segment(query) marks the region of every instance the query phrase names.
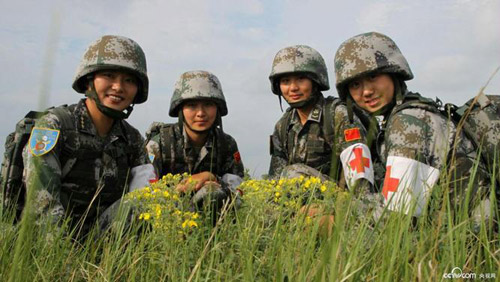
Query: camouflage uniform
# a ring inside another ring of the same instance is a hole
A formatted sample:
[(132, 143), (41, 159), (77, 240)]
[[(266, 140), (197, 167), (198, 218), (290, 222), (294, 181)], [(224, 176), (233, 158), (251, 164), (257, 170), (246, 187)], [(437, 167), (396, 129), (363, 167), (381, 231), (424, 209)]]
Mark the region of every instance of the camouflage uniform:
[[(347, 85), (353, 80), (374, 73), (390, 74), (395, 88), (393, 101), (375, 113), (370, 113), (354, 104), (350, 109), (354, 110), (362, 119), (374, 140), (370, 147), (375, 161), (381, 163), (375, 173), (384, 197), (384, 203), (389, 209), (408, 213), (411, 201), (416, 203), (415, 216), (422, 213), (431, 193), (431, 189), (438, 181), (444, 169), (448, 169), (453, 177), (450, 183), (451, 191), (455, 197), (451, 197), (457, 203), (465, 198), (465, 190), (477, 156), (474, 146), (462, 133), (457, 136), (456, 125), (439, 111), (436, 103), (415, 93), (408, 92), (404, 81), (412, 79), (413, 75), (407, 62), (394, 42), (383, 34), (373, 32), (358, 35), (342, 43), (335, 56), (336, 84), (340, 96), (349, 106), (353, 104)], [(484, 172), (484, 168), (481, 163), (473, 187), (478, 190), (484, 188), (487, 182)], [(453, 167), (449, 167), (453, 149), (455, 149)]]
[[(41, 155), (34, 154), (32, 146), (26, 146), (23, 154), (25, 183), (28, 190), (36, 189), (34, 206), (37, 214), (49, 218), (50, 221), (57, 222), (66, 215), (71, 214), (72, 225), (83, 219), (84, 231), (88, 229), (104, 211), (114, 203), (120, 200), (123, 194), (127, 192), (130, 186), (139, 187), (147, 185), (150, 178), (154, 177), (154, 171), (143, 148), (144, 140), (138, 131), (122, 119), (116, 119), (106, 137), (99, 136), (83, 99), (79, 103), (62, 108), (67, 112), (64, 117), (52, 110), (37, 121), (35, 128), (46, 130), (60, 131), (54, 147)], [(128, 71), (139, 77), (139, 88), (135, 102), (140, 103), (146, 101), (148, 87), (144, 55), (138, 44), (127, 38), (115, 36), (104, 36), (88, 48), (78, 69), (73, 88), (79, 92), (85, 92), (92, 99), (88, 89), (84, 86), (95, 71), (113, 69)], [(133, 52), (138, 53), (141, 58), (130, 58), (123, 52), (132, 48)], [(136, 69), (134, 60), (140, 60), (141, 70)]]
[(228, 173), (244, 177), (244, 168), (240, 158), (238, 148), (235, 140), (229, 135), (223, 132), (218, 128), (211, 130), (203, 147), (199, 150), (193, 146), (183, 128), (178, 124), (172, 124), (156, 123), (154, 127), (159, 126), (159, 132), (152, 136), (148, 142), (146, 147), (156, 171), (160, 177), (169, 173), (176, 174), (181, 174), (186, 172), (190, 174), (196, 174), (204, 171), (208, 171), (220, 177)]
[[(297, 108), (289, 108), (276, 125), (271, 140), (271, 162), (269, 172), (270, 177), (280, 177), (295, 175), (288, 170), (303, 170), (301, 174), (318, 175), (317, 171), (326, 175), (337, 174), (342, 163), (346, 181), (349, 188), (353, 185), (355, 180), (364, 179), (369, 183), (373, 183), (373, 172), (368, 148), (365, 144), (366, 131), (356, 116), (349, 117), (345, 105), (337, 98), (329, 97), (325, 99), (319, 90), (329, 90), (327, 71), (323, 58), (317, 51), (308, 46), (298, 45), (285, 48), (279, 51), (274, 60), (270, 77), (273, 93), (280, 96), (279, 80), (283, 76), (295, 73), (305, 74), (316, 84), (317, 92), (310, 95), (316, 100), (305, 124), (301, 124)], [(294, 164), (302, 164), (311, 168), (292, 166)], [(357, 155), (361, 161), (358, 165), (356, 159)], [(342, 159), (341, 155), (346, 155)]]
[[(216, 76), (206, 71), (190, 71), (181, 75), (176, 84), (168, 115), (179, 118), (178, 124), (153, 123), (147, 133), (147, 141), (146, 148), (157, 173), (160, 177), (168, 173), (177, 174), (183, 173), (196, 174), (207, 171), (215, 175), (222, 189), (215, 191), (216, 197), (226, 198), (232, 193), (236, 193), (236, 188), (242, 181), (244, 174), (244, 168), (236, 142), (231, 136), (223, 132), (221, 117), (227, 114), (227, 107), (220, 83)], [(202, 99), (211, 100), (217, 104), (217, 118), (208, 134), (206, 143), (200, 148), (193, 146), (184, 128), (184, 119), (182, 115), (182, 106), (185, 101)], [(193, 197), (200, 200), (206, 196), (208, 188), (203, 187)]]

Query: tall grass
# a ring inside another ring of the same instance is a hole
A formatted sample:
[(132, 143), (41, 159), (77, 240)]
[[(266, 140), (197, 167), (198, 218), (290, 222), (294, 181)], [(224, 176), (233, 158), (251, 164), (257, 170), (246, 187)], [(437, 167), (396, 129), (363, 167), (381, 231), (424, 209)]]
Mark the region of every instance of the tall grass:
[[(152, 228), (150, 223), (133, 225), (129, 230), (119, 223), (106, 234), (100, 234), (94, 229), (85, 239), (75, 240), (64, 229), (51, 226), (40, 227), (30, 218), (23, 219), (20, 224), (12, 225), (7, 215), (2, 218), (0, 237), (0, 272), (2, 281), (113, 281), (225, 281), (229, 280), (256, 281), (421, 281), (441, 280), (457, 266), (464, 272), (500, 277), (500, 245), (497, 231), (484, 220), (477, 230), (464, 209), (468, 205), (452, 206), (447, 196), (434, 206), (430, 205), (427, 214), (417, 218), (387, 211), (377, 220), (373, 219), (369, 211), (360, 209), (361, 200), (357, 196), (344, 192), (337, 192), (336, 196), (313, 201), (331, 208), (324, 212), (334, 215), (335, 221), (331, 232), (324, 232), (315, 219), (278, 203), (271, 197), (264, 202), (248, 190), (244, 197), (244, 205), (236, 211), (228, 210), (215, 226), (209, 216), (202, 217), (199, 226), (181, 236), (176, 228), (160, 229)], [(443, 198), (447, 187), (435, 187), (434, 196)], [(498, 218), (498, 208), (494, 204), (492, 208)], [(496, 203), (495, 194), (491, 192), (492, 203)]]

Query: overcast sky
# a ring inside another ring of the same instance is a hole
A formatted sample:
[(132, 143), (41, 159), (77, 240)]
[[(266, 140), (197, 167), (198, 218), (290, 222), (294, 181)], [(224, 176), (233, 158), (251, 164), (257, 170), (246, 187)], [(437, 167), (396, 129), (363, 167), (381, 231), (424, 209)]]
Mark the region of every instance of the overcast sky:
[[(168, 115), (169, 104), (175, 82), (182, 73), (189, 70), (208, 70), (219, 78), (228, 103), (229, 113), (223, 120), (224, 129), (236, 139), (245, 165), (256, 178), (267, 172), (269, 165), (269, 136), (282, 113), (276, 96), (272, 94), (268, 77), (274, 56), (279, 49), (292, 45), (301, 44), (312, 46), (322, 54), (327, 64), (332, 89), (323, 94), (336, 96), (333, 57), (339, 45), (351, 36), (370, 31), (377, 31), (388, 35), (396, 42), (409, 62), (415, 77), (408, 85), (410, 90), (419, 92), (425, 96), (459, 104), (474, 96), (500, 64), (500, 0), (429, 0), (293, 1), (234, 0), (210, 1), (177, 0), (109, 1), (14, 1), (0, 0), (0, 65), (2, 69), (0, 77), (0, 111), (4, 119), (0, 124), (0, 140), (4, 140), (27, 111), (55, 105), (76, 103), (82, 96), (71, 89), (74, 73), (85, 50), (91, 42), (106, 34), (120, 35), (132, 38), (141, 45), (146, 54), (150, 84), (149, 100), (144, 104), (137, 105), (128, 121), (143, 133), (152, 121), (174, 122)], [(500, 74), (493, 79), (485, 92), (500, 94)]]

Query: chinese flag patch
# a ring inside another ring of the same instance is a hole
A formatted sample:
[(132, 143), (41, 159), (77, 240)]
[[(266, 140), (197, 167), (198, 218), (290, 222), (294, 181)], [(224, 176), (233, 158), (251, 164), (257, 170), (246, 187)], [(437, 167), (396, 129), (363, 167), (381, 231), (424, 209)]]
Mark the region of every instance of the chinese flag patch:
[(359, 128), (350, 128), (352, 129), (347, 129), (344, 131), (345, 141), (347, 142), (355, 140), (357, 140), (361, 139)]
[(235, 154), (234, 152), (233, 157), (236, 163), (240, 163), (241, 161), (241, 157), (239, 151), (235, 152)]

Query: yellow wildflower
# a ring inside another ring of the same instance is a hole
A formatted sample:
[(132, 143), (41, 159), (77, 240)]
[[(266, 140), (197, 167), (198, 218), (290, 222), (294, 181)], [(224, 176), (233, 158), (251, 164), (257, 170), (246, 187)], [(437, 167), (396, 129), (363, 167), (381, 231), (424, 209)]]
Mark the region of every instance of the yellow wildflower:
[(320, 190), (321, 192), (325, 192), (327, 188), (326, 187), (324, 184), (322, 186), (321, 184)]
[(142, 213), (141, 215), (140, 213), (139, 219), (142, 219), (147, 221), (148, 220), (151, 218), (151, 214), (149, 213)]

